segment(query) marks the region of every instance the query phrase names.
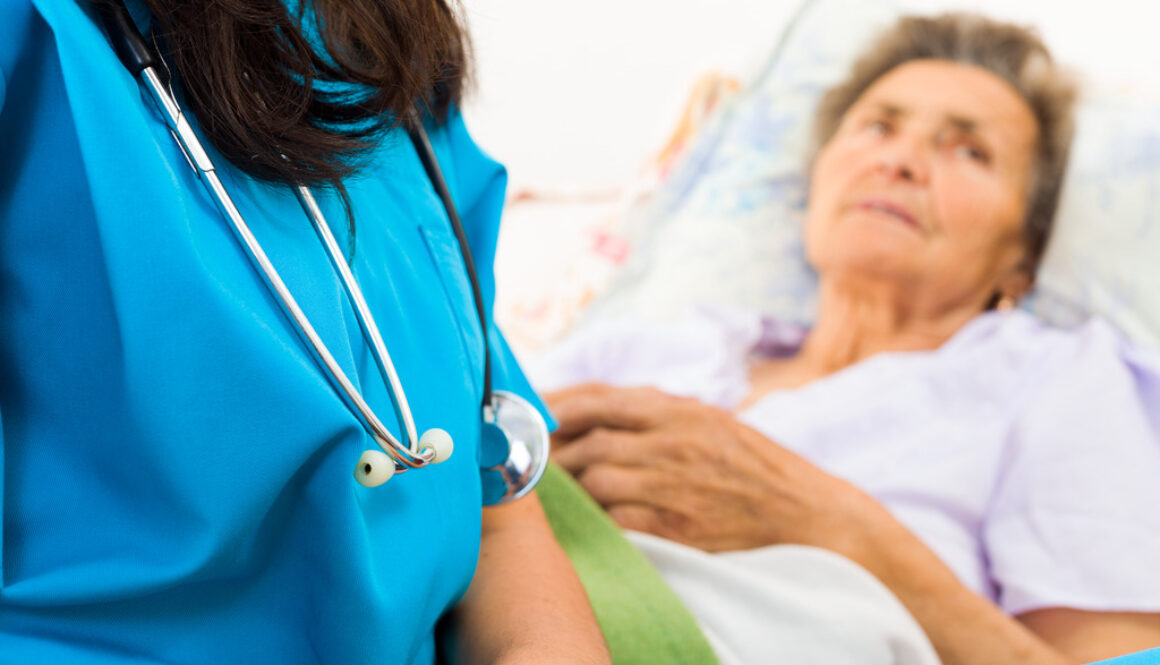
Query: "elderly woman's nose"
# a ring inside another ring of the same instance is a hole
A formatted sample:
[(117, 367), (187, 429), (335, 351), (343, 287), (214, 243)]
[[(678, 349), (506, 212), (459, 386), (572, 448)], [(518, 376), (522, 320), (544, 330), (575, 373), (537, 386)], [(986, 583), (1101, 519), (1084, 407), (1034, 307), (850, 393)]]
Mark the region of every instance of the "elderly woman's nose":
[(928, 172), (928, 158), (922, 140), (916, 137), (898, 136), (881, 147), (877, 159), (877, 167), (880, 172), (892, 179), (898, 179), (917, 182), (925, 182)]

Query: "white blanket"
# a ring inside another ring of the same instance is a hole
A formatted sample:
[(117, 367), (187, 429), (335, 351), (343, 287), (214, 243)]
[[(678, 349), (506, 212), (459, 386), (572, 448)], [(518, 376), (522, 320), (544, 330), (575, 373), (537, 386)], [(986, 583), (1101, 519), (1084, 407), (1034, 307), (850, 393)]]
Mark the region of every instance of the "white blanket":
[(781, 545), (751, 550), (712, 554), (642, 533), (628, 532), (627, 536), (657, 568), (695, 617), (723, 665), (763, 665), (781, 663), (796, 665), (938, 665), (939, 661), (923, 631), (892, 593), (866, 570), (841, 556), (815, 547)]

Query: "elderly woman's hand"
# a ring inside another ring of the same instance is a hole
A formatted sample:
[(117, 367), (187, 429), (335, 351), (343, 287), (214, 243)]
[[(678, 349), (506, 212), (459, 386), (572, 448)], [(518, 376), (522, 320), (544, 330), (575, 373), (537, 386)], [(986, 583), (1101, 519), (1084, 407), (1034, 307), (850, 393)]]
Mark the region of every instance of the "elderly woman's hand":
[(648, 388), (620, 388), (588, 383), (545, 396), (560, 426), (553, 436), (553, 459), (571, 473), (619, 525), (711, 551), (745, 549), (780, 543), (798, 543), (826, 548), (868, 565), (875, 552), (872, 543), (877, 527), (893, 520), (879, 504), (851, 484), (826, 473), (736, 420), (730, 412)]

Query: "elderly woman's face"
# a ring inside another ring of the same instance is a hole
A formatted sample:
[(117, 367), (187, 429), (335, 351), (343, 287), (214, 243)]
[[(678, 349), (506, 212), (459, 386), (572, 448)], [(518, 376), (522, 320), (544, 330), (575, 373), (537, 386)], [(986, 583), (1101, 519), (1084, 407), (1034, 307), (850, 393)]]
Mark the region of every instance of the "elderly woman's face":
[(906, 286), (906, 291), (944, 308), (984, 301), (1014, 278), (1025, 280), (1022, 227), (1038, 130), (1031, 109), (1006, 82), (982, 68), (934, 59), (905, 63), (878, 79), (847, 112), (833, 138), (821, 149), (814, 167), (805, 239), (810, 260), (823, 278), (843, 274), (859, 279), (878, 278)]

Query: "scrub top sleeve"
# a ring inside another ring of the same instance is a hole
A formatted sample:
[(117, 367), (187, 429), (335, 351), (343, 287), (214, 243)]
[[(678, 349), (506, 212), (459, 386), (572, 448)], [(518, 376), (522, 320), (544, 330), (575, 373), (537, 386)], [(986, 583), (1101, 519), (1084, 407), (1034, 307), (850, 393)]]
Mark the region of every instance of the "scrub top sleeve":
[(431, 134), (431, 140), (468, 239), (476, 269), (488, 324), (492, 382), (493, 388), (511, 391), (529, 400), (544, 416), (550, 430), (555, 428), (555, 423), (546, 407), (532, 388), (506, 340), (492, 319), (495, 288), (493, 267), (500, 220), (506, 193), (507, 178), (506, 169), (481, 150), (472, 138), (458, 109), (453, 109), (446, 123)]
[(1045, 374), (1027, 377), (1031, 392), (1016, 416), (1006, 460), (983, 522), (983, 539), (1000, 606), (1013, 615), (1049, 606), (1097, 611), (1160, 612), (1160, 576), (1156, 576), (1156, 563), (1160, 558), (1160, 474), (1160, 358), (1130, 348), (1105, 324), (1089, 324), (1074, 337), (1044, 353)]

